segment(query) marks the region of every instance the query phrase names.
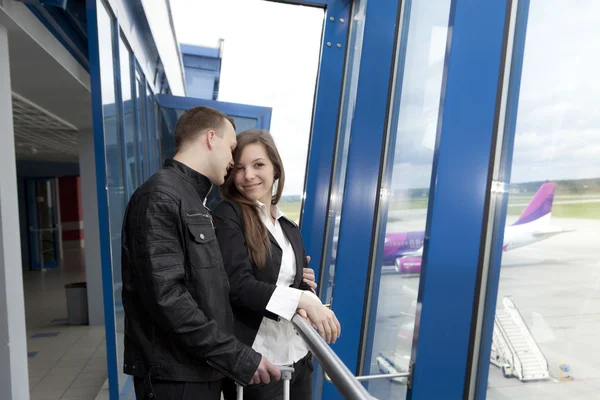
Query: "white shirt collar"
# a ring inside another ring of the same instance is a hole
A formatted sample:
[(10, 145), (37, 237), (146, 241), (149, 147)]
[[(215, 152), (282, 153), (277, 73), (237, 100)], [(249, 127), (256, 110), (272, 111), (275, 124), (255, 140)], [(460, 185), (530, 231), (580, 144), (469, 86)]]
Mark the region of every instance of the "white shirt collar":
[[(271, 206), (271, 210), (272, 216), (276, 219), (274, 220), (278, 220), (282, 217), (288, 218), (287, 217), (281, 210), (277, 205), (273, 204)], [(261, 202), (260, 201), (256, 201), (256, 202), (264, 217), (268, 218), (267, 210), (267, 206)]]

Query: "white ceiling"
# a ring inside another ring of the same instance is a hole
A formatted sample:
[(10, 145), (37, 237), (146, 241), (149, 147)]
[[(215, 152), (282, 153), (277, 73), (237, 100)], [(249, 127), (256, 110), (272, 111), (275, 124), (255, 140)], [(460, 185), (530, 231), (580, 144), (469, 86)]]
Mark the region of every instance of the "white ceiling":
[(15, 139), (17, 158), (22, 159), (70, 162), (78, 162), (78, 130), (91, 129), (92, 116), (89, 75), (64, 47), (23, 4), (14, 1), (0, 0), (0, 23), (8, 29), (11, 86), (13, 97), (13, 104)]
[(13, 117), (16, 155), (16, 159), (64, 162), (78, 162), (79, 149), (78, 142), (78, 131), (74, 126), (63, 121), (18, 95), (13, 94)]

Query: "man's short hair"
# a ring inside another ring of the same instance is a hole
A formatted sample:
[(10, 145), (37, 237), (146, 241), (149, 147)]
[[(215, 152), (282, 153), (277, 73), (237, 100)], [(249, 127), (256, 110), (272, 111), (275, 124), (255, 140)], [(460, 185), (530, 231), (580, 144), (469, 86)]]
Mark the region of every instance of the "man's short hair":
[(198, 106), (186, 110), (179, 118), (175, 126), (174, 134), (175, 142), (175, 152), (180, 151), (186, 144), (194, 141), (199, 135), (208, 130), (214, 130), (222, 138), (225, 121), (229, 121), (235, 130), (235, 124), (232, 118), (213, 108), (205, 106)]

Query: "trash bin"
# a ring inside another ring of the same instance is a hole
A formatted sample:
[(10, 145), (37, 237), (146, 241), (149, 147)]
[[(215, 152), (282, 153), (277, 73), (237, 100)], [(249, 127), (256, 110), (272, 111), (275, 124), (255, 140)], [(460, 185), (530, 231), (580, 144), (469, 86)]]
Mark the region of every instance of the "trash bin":
[(88, 325), (88, 312), (87, 289), (87, 282), (77, 282), (65, 285), (67, 304), (67, 309), (68, 325)]

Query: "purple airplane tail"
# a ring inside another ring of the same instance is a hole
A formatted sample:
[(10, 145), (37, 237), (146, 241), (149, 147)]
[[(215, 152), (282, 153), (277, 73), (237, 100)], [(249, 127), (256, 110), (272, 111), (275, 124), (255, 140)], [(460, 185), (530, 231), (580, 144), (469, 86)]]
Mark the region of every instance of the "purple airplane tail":
[(551, 213), (554, 197), (556, 187), (556, 183), (545, 183), (540, 187), (527, 207), (523, 212), (519, 218), (513, 225), (522, 225), (539, 219)]

